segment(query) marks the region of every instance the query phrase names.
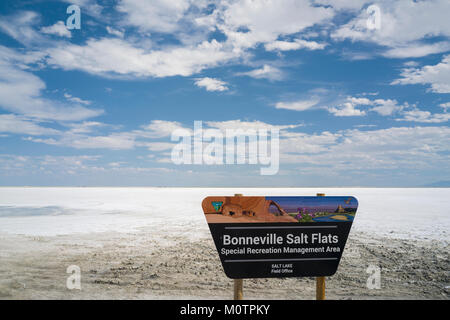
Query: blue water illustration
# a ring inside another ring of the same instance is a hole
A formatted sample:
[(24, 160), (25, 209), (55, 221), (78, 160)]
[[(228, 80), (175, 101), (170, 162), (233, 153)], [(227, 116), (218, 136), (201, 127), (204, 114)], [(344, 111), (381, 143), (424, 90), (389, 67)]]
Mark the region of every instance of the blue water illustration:
[[(331, 214), (327, 216), (316, 217), (312, 219), (313, 221), (320, 222), (334, 222), (353, 221), (354, 217), (354, 216), (346, 214)], [(337, 216), (335, 215), (344, 216), (348, 219), (347, 220), (335, 219), (331, 218), (334, 216)]]

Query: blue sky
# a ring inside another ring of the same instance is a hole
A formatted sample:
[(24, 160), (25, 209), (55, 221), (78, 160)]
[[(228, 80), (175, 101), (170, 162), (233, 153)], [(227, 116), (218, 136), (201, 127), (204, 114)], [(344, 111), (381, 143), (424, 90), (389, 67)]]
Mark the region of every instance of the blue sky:
[[(1, 1), (0, 6), (0, 185), (134, 186), (419, 186), (450, 179), (449, 157), (450, 131), (448, 126), (450, 103), (450, 1), (279, 0), (245, 1), (206, 0), (142, 1), (132, 0), (110, 1), (73, 0), (69, 1)], [(260, 176), (258, 165), (175, 165), (170, 161), (171, 132), (178, 128), (192, 129), (194, 120), (202, 120), (205, 127), (219, 129), (261, 127), (280, 129), (280, 172), (272, 176)], [(81, 28), (68, 30), (66, 8), (73, 3), (81, 8)], [(379, 18), (379, 25), (373, 26), (374, 4)]]

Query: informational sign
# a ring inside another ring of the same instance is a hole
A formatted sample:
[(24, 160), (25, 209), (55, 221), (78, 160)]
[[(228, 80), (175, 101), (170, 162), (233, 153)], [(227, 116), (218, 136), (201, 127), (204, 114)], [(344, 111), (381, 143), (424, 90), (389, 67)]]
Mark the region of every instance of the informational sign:
[(358, 203), (355, 197), (349, 196), (316, 197), (310, 196), (269, 197), (255, 196), (213, 196), (203, 199), (202, 207), (218, 252), (226, 275), (232, 279), (252, 278), (320, 276), (331, 276), (336, 272), (357, 210)]

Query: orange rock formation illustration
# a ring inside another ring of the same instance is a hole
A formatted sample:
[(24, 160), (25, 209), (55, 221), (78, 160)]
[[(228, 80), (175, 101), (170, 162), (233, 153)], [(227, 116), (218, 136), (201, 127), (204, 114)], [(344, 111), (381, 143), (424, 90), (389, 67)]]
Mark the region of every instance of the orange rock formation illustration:
[[(209, 223), (252, 222), (298, 222), (295, 218), (290, 216), (275, 202), (271, 200), (266, 200), (265, 197), (208, 197), (203, 200), (202, 205), (205, 214)], [(275, 214), (271, 213), (269, 209), (272, 205), (276, 207), (279, 213)], [(212, 204), (215, 203), (216, 207)]]

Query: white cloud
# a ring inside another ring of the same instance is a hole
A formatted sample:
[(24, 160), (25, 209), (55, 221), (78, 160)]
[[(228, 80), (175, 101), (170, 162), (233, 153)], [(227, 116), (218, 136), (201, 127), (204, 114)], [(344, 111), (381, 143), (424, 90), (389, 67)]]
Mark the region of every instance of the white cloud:
[(5, 65), (13, 65), (21, 69), (30, 69), (29, 65), (41, 64), (45, 57), (45, 53), (40, 51), (19, 51), (0, 45), (0, 64)]
[(43, 33), (48, 34), (59, 35), (57, 36), (71, 38), (71, 34), (70, 30), (68, 30), (63, 21), (58, 21), (53, 25), (45, 27), (42, 27), (41, 30)]
[(362, 110), (358, 109), (355, 108), (355, 105), (349, 102), (345, 102), (345, 103), (332, 107), (328, 107), (327, 109), (328, 111), (336, 116), (342, 117), (343, 116), (362, 116), (366, 114), (366, 112)]
[(371, 105), (372, 103), (372, 101), (367, 98), (361, 97), (353, 97), (349, 96), (351, 97), (347, 97), (347, 101), (350, 102), (355, 105)]
[(160, 151), (164, 151), (172, 149), (176, 144), (172, 143), (162, 142), (151, 142), (145, 144), (147, 148), (151, 151), (155, 151), (159, 152)]
[(135, 136), (128, 133), (113, 133), (108, 135), (90, 136), (83, 134), (77, 134), (69, 131), (64, 133), (59, 139), (51, 138), (26, 138), (30, 141), (52, 145), (76, 148), (77, 149), (100, 149), (123, 150), (133, 149), (135, 146)]
[[(362, 114), (359, 113), (360, 110), (353, 108), (359, 105), (369, 106), (368, 111), (377, 113), (382, 116), (390, 116), (396, 114), (400, 115), (402, 118), (394, 119), (397, 121), (407, 121), (429, 123), (440, 123), (448, 121), (449, 115), (445, 113), (440, 114), (438, 113), (433, 114), (428, 111), (422, 111), (415, 106), (411, 106), (407, 103), (400, 104), (394, 99), (377, 99), (371, 100), (366, 98), (352, 97), (347, 97), (347, 102), (346, 102), (340, 106), (344, 106), (338, 111), (348, 112), (348, 115), (363, 115), (367, 113), (364, 110)], [(332, 112), (333, 110), (327, 109)], [(356, 110), (355, 114), (352, 113)]]
[(106, 29), (109, 34), (116, 36), (120, 38), (123, 38), (124, 36), (124, 32), (120, 30), (115, 29), (109, 26), (107, 26)]
[(257, 130), (262, 129), (269, 130), (273, 128), (281, 130), (288, 129), (292, 129), (301, 126), (300, 124), (294, 125), (274, 125), (259, 121), (251, 121), (231, 120), (226, 121), (205, 121), (206, 125), (212, 128), (218, 129), (222, 131), (231, 130), (236, 130), (240, 129), (245, 130)]
[[(393, 99), (377, 99), (371, 100), (367, 98), (363, 97), (352, 97), (350, 96), (346, 98), (346, 102), (340, 105), (340, 109), (339, 106), (336, 111), (349, 116), (354, 115), (362, 115), (366, 114), (366, 111), (362, 111), (354, 108), (357, 106), (369, 106), (368, 111), (375, 112), (383, 116), (389, 116), (402, 110), (409, 105), (405, 104), (406, 105), (399, 105), (397, 101)], [(329, 110), (330, 112), (335, 113), (333, 112)]]
[(379, 114), (383, 116), (388, 116), (393, 114), (402, 110), (406, 107), (408, 107), (408, 105), (407, 104), (403, 105), (399, 105), (397, 101), (396, 100), (386, 99), (376, 99), (370, 102), (370, 104), (374, 106), (369, 110), (372, 111), (376, 112)]
[(116, 7), (119, 12), (123, 12), (126, 16), (125, 21), (126, 24), (138, 27), (141, 31), (170, 32), (176, 31), (179, 27), (178, 22), (184, 17), (185, 13), (190, 6), (191, 0), (173, 0), (169, 1), (161, 0), (146, 1), (134, 0), (121, 0)]
[(260, 1), (245, 0), (226, 3), (228, 2), (223, 2), (221, 10), (215, 13), (223, 23), (216, 22), (217, 27), (227, 36), (229, 42), (238, 48), (249, 48), (254, 46), (259, 43), (269, 43), (277, 40), (279, 36), (287, 35), (299, 32), (316, 24), (322, 23), (333, 17), (334, 13), (333, 9), (313, 5), (308, 0), (292, 0)]
[[(51, 145), (81, 149), (99, 149), (122, 150), (127, 150), (144, 145), (138, 140), (141, 138), (147, 138), (151, 137), (151, 133), (146, 135), (147, 132), (140, 130), (117, 132), (118, 126), (110, 125), (104, 123), (93, 121), (84, 121), (80, 122), (64, 123), (64, 126), (68, 127), (68, 130), (64, 131), (59, 131), (55, 137), (48, 138), (38, 137), (27, 137), (25, 140)], [(99, 133), (100, 129), (106, 129), (113, 130), (113, 132), (105, 133)]]
[(64, 97), (68, 100), (75, 103), (86, 105), (90, 105), (91, 103), (92, 102), (88, 100), (84, 100), (80, 98), (72, 96), (71, 94), (65, 93), (64, 92)]
[(327, 44), (325, 43), (320, 43), (313, 41), (308, 41), (300, 39), (296, 39), (295, 41), (275, 41), (268, 43), (265, 44), (265, 49), (268, 51), (274, 51), (276, 50), (281, 51), (298, 50), (304, 48), (311, 50), (321, 50), (325, 48)]
[[(300, 134), (289, 139), (280, 140), (281, 159), (282, 163), (293, 163), (298, 164), (300, 168), (310, 167), (320, 169), (319, 174), (327, 174), (328, 170), (348, 172), (360, 172), (366, 174), (371, 170), (376, 169), (386, 170), (402, 168), (402, 170), (410, 169), (417, 170), (429, 169), (437, 166), (441, 168), (448, 168), (450, 145), (450, 128), (441, 126), (442, 127), (396, 127), (385, 129), (364, 131), (356, 129), (342, 131), (332, 134), (326, 131), (316, 135)], [(333, 153), (340, 157), (330, 157)]]
[(450, 2), (446, 0), (414, 1), (409, 0), (401, 0), (397, 1), (380, 1), (374, 4), (380, 8), (381, 18), (380, 29), (368, 29), (367, 24), (369, 14), (366, 10), (366, 8), (362, 9), (359, 15), (348, 23), (340, 27), (332, 33), (332, 38), (339, 40), (349, 39), (353, 41), (362, 41), (375, 43), (389, 48), (384, 54), (390, 57), (417, 57), (448, 50), (448, 42), (443, 42), (431, 45), (421, 41), (427, 38), (441, 36), (446, 37), (450, 36), (450, 21), (447, 16), (450, 9)]
[[(74, 121), (81, 120), (100, 115), (104, 111), (85, 108), (77, 103), (64, 103), (43, 97), (43, 92), (46, 88), (45, 83), (38, 77), (30, 72), (22, 70), (19, 66), (21, 61), (16, 61), (13, 55), (0, 56), (0, 107), (6, 110), (10, 111), (34, 118), (64, 121)], [(15, 52), (10, 50), (0, 50), (8, 53)], [(16, 55), (18, 59), (22, 59), (20, 55)]]
[[(393, 99), (380, 99), (382, 98), (371, 100), (364, 97), (352, 97), (350, 96), (346, 98), (345, 102), (340, 104), (336, 107), (327, 108), (328, 111), (338, 116), (361, 116), (367, 114), (367, 112), (375, 112), (382, 116), (390, 116), (396, 114), (400, 114), (410, 107), (407, 103), (399, 104), (397, 100)], [(365, 106), (367, 110), (362, 110), (355, 108), (358, 106)]]
[(395, 119), (398, 121), (409, 121), (427, 123), (441, 123), (446, 122), (450, 120), (450, 113), (437, 113), (433, 114), (430, 112), (417, 109), (416, 109), (406, 111), (402, 112), (403, 118)]
[(416, 61), (408, 61), (403, 64), (406, 67), (415, 67), (419, 66), (419, 63)]
[(137, 131), (140, 135), (145, 136), (151, 138), (157, 138), (170, 137), (173, 131), (180, 129), (185, 129), (181, 123), (174, 121), (156, 120), (152, 120), (150, 124), (142, 126), (143, 131)]
[(450, 50), (450, 42), (440, 42), (431, 44), (418, 43), (414, 43), (406, 46), (402, 46), (387, 50), (382, 54), (385, 56), (391, 58), (412, 58), (423, 57), (432, 54), (446, 52)]
[(203, 77), (205, 78), (200, 78), (196, 79), (195, 83), (198, 87), (202, 87), (206, 89), (208, 91), (224, 91), (228, 90), (227, 83), (218, 79), (207, 77)]
[[(164, 1), (160, 0), (148, 2), (133, 0), (122, 0), (115, 8), (126, 15), (121, 24), (136, 27), (142, 32), (156, 32), (171, 33), (181, 42), (181, 46), (173, 46), (161, 49), (144, 50), (126, 41), (114, 42), (110, 39), (90, 40), (85, 47), (67, 46), (50, 52), (50, 63), (69, 69), (81, 69), (88, 72), (104, 74), (109, 72), (126, 75), (162, 77), (176, 75), (187, 76), (216, 65), (246, 55), (246, 49), (252, 48), (261, 43), (275, 42), (279, 36), (296, 33), (323, 21), (330, 19), (333, 15), (333, 9), (312, 5), (308, 0), (286, 0), (257, 2), (248, 0), (230, 2), (226, 1), (214, 2), (216, 9), (210, 13), (206, 10), (211, 3), (207, 1), (196, 2), (189, 0)], [(221, 43), (214, 40), (206, 41), (208, 32), (217, 29), (224, 33), (227, 40)], [(323, 48), (324, 45), (313, 41), (297, 40), (295, 45), (313, 50)], [(116, 56), (111, 52), (119, 52)]]
[[(317, 110), (325, 110), (334, 115), (339, 117), (360, 116), (368, 115), (371, 112), (376, 113), (382, 116), (389, 116), (398, 115), (403, 117), (394, 120), (435, 123), (444, 122), (448, 119), (447, 114), (432, 114), (431, 112), (421, 111), (414, 105), (410, 106), (407, 102), (400, 104), (396, 99), (382, 99), (380, 98), (372, 100), (366, 97), (357, 96), (359, 97), (348, 96), (344, 99), (338, 99), (333, 103), (323, 103), (323, 98), (315, 94), (310, 100), (302, 100), (291, 102), (279, 102), (274, 106), (278, 109), (284, 109), (296, 111), (305, 111), (313, 108)], [(440, 105), (445, 109), (446, 104)]]
[(290, 102), (280, 102), (276, 103), (275, 107), (278, 109), (284, 109), (298, 111), (304, 111), (310, 109), (316, 105), (319, 101), (318, 99), (312, 99), (308, 100), (302, 100)]
[[(120, 27), (134, 26), (143, 32), (157, 32), (172, 33), (180, 42), (176, 44), (164, 45), (157, 44), (160, 38), (142, 39), (143, 34), (123, 40), (123, 31), (107, 25), (106, 32), (119, 38), (88, 39), (84, 44), (78, 44), (41, 38), (36, 43), (48, 42), (42, 49), (45, 54), (48, 65), (66, 70), (79, 70), (104, 76), (135, 77), (148, 77), (189, 76), (204, 70), (235, 59), (244, 58), (248, 55), (247, 49), (252, 48), (261, 43), (276, 43), (278, 37), (299, 32), (318, 23), (326, 21), (333, 16), (333, 9), (314, 6), (306, 0), (279, 0), (285, 3), (266, 1), (258, 3), (248, 0), (232, 2), (221, 1), (216, 3), (216, 9), (210, 14), (208, 1), (194, 2), (190, 0), (160, 1), (145, 2), (133, 0), (121, 0), (115, 8), (124, 14), (124, 19), (119, 22)], [(249, 76), (277, 80), (283, 75), (279, 69), (264, 65), (262, 68), (250, 71)], [(38, 17), (37, 13), (27, 12), (16, 19), (19, 26), (25, 26), (30, 40), (35, 33), (32, 27)], [(41, 28), (43, 32), (67, 36), (71, 34), (60, 20), (52, 26)], [(312, 49), (321, 49), (324, 45), (316, 42), (299, 39), (295, 41), (296, 46)], [(226, 41), (209, 40), (209, 32), (219, 28), (227, 37)], [(28, 38), (12, 31), (24, 28), (14, 28), (8, 32), (12, 36), (23, 39)], [(82, 7), (91, 6), (89, 1), (77, 0)], [(242, 22), (238, 17), (246, 17)]]
[(134, 148), (135, 144), (134, 137), (127, 134), (115, 133), (105, 136), (96, 136), (82, 137), (78, 139), (76, 138), (68, 144), (62, 141), (62, 145), (69, 145), (75, 148), (82, 149), (104, 149), (123, 150), (130, 149)]
[(209, 41), (204, 41), (197, 45), (184, 47), (168, 47), (164, 49), (150, 51), (136, 46), (122, 39), (116, 38), (103, 38), (101, 39), (88, 39), (85, 45), (80, 45), (65, 43), (47, 50), (49, 56), (47, 60), (50, 65), (57, 66), (67, 70), (79, 69), (90, 73), (104, 75), (120, 75), (124, 76), (131, 75), (139, 77), (163, 77), (180, 75), (189, 76), (208, 67), (212, 67), (240, 56), (226, 49), (223, 45), (215, 40)]
[[(101, 156), (84, 155), (70, 156), (56, 156), (52, 155), (36, 156), (26, 156), (7, 154), (0, 154), (0, 172), (10, 174), (25, 176), (38, 176), (42, 175), (48, 180), (50, 176), (52, 180), (60, 183), (73, 185), (72, 177), (81, 178), (81, 180), (74, 180), (83, 185), (88, 181), (88, 184), (98, 185), (100, 181), (104, 178), (106, 173), (110, 177), (106, 181), (117, 181), (118, 175), (121, 175), (119, 184), (123, 184), (123, 181), (132, 176), (132, 180), (145, 174), (152, 176), (159, 174), (165, 174), (177, 171), (176, 170), (163, 167), (145, 167), (133, 166), (125, 162), (113, 162), (105, 163)], [(68, 175), (72, 182), (67, 182)]]
[[(282, 130), (280, 145), (281, 154), (280, 158), (283, 164), (295, 163), (302, 170), (312, 171), (322, 168), (317, 174), (325, 174), (331, 170), (337, 172), (345, 172), (349, 171), (365, 173), (375, 169), (388, 170), (400, 168), (414, 170), (448, 166), (448, 154), (450, 143), (450, 127), (404, 127), (363, 131), (356, 129), (344, 130), (333, 133), (326, 131), (312, 134), (290, 131), (300, 125), (274, 125), (258, 121), (229, 120), (205, 122), (204, 127), (218, 129), (223, 131), (229, 129), (264, 129), (277, 128)], [(150, 138), (144, 134), (167, 125), (177, 129), (182, 124), (157, 120), (141, 131), (121, 132), (100, 136), (87, 136), (83, 134), (76, 134), (72, 131), (64, 133), (62, 139), (49, 139), (27, 138), (31, 141), (78, 148), (125, 150), (137, 147), (144, 147), (164, 157), (173, 145), (168, 142), (138, 141), (138, 139)], [(58, 166), (63, 163), (68, 164), (73, 167), (73, 172), (83, 169), (102, 171), (107, 170), (103, 167), (89, 166), (85, 163), (93, 159), (49, 157), (41, 161), (40, 165)], [(14, 160), (22, 164), (21, 168), (29, 166), (27, 158)], [(169, 158), (153, 157), (156, 161), (171, 163)], [(169, 132), (164, 133), (158, 132), (157, 138), (170, 136)], [(108, 168), (121, 168), (126, 166), (109, 165)], [(147, 172), (146, 168), (140, 168), (136, 172)], [(10, 166), (14, 163), (7, 160), (5, 166)], [(329, 155), (338, 154), (338, 158)], [(3, 161), (0, 155), (0, 166)], [(91, 126), (86, 122), (85, 127)], [(96, 123), (91, 124), (95, 127)]]
[(222, 10), (218, 12), (219, 19), (224, 23), (216, 23), (217, 27), (227, 36), (227, 42), (231, 43), (234, 47), (243, 49), (253, 47), (259, 43), (267, 43), (275, 41), (281, 36), (287, 35), (299, 32), (307, 28), (330, 19), (333, 15), (333, 9), (314, 6), (308, 1), (302, 0), (293, 0), (263, 1), (259, 2), (247, 0), (229, 3), (224, 5)]
[(7, 34), (11, 37), (17, 41), (26, 45), (32, 44), (34, 43), (43, 45), (44, 39), (41, 34), (34, 29), (34, 25), (36, 25), (40, 19), (39, 15), (37, 13), (30, 11), (22, 11), (10, 16), (0, 16), (0, 30)]
[(336, 116), (362, 116), (366, 114), (366, 112), (355, 107), (359, 105), (371, 105), (372, 101), (366, 98), (347, 97), (343, 102), (335, 103), (335, 106), (324, 106), (321, 102), (322, 98), (316, 94), (310, 99), (294, 101), (292, 102), (279, 102), (274, 106), (278, 109), (284, 109), (296, 111), (303, 111), (308, 110), (313, 108), (318, 109), (324, 109)]
[[(192, 133), (192, 129), (183, 127), (179, 122), (159, 120), (153, 120), (150, 124), (143, 126), (139, 130), (135, 130), (122, 132), (114, 132), (106, 134), (93, 134), (93, 129), (106, 127), (107, 125), (97, 122), (86, 122), (69, 124), (70, 129), (64, 132), (42, 131), (37, 131), (35, 135), (57, 133), (56, 137), (49, 138), (35, 137), (27, 137), (26, 140), (41, 143), (58, 146), (70, 147), (78, 149), (98, 149), (127, 150), (142, 147), (155, 152), (161, 152), (171, 149), (175, 144), (165, 141), (150, 141), (154, 139), (168, 139), (174, 130), (183, 129)], [(224, 131), (228, 129), (234, 130), (239, 129), (247, 130), (270, 129), (275, 128), (282, 130), (292, 129), (301, 126), (300, 124), (294, 125), (273, 125), (259, 121), (252, 121), (230, 120), (217, 122), (213, 121), (208, 121), (204, 122), (204, 129), (216, 129)], [(22, 133), (34, 134), (31, 130)], [(2, 128), (0, 120), (0, 129)]]
[(36, 135), (53, 135), (58, 134), (61, 132), (51, 128), (47, 128), (42, 126), (35, 122), (30, 119), (23, 117), (11, 114), (0, 114), (0, 132), (9, 133), (19, 134)]
[(95, 129), (100, 128), (108, 126), (107, 125), (103, 123), (95, 121), (85, 121), (81, 122), (71, 123), (64, 124), (70, 128), (70, 133), (80, 134), (93, 132)]
[(431, 85), (431, 91), (438, 93), (450, 93), (450, 55), (446, 55), (441, 62), (435, 65), (431, 65), (425, 66), (421, 68), (407, 68), (402, 71), (400, 78), (392, 82), (392, 84), (400, 84), (404, 85), (409, 84), (418, 84)]
[(282, 158), (291, 157), (288, 155), (297, 154), (314, 154), (322, 152), (326, 152), (332, 145), (336, 144), (341, 136), (341, 134), (324, 131), (324, 132), (317, 134), (308, 134), (301, 132), (290, 132), (284, 133), (283, 138), (280, 142), (280, 149), (282, 153)]
[(266, 64), (261, 68), (256, 69), (246, 72), (237, 73), (237, 75), (242, 76), (248, 76), (259, 79), (263, 78), (268, 79), (274, 81), (278, 80), (282, 80), (284, 76), (284, 73), (278, 68)]
[[(287, 35), (299, 32), (307, 28), (330, 19), (334, 14), (333, 9), (317, 6), (306, 0), (285, 0), (256, 2), (251, 0), (233, 1), (203, 1), (181, 0), (168, 1), (158, 0), (149, 2), (134, 0), (121, 0), (116, 7), (118, 11), (124, 13), (125, 17), (119, 24), (137, 27), (142, 32), (154, 32), (171, 33), (183, 43), (190, 42), (184, 38), (206, 39), (206, 31), (213, 31), (217, 28), (225, 34), (227, 38), (225, 45), (237, 54), (243, 54), (243, 49), (251, 48), (258, 44), (276, 41), (279, 36)], [(299, 40), (297, 45), (312, 49), (319, 49), (323, 45), (311, 41)], [(213, 3), (216, 9), (210, 12), (209, 7)]]

